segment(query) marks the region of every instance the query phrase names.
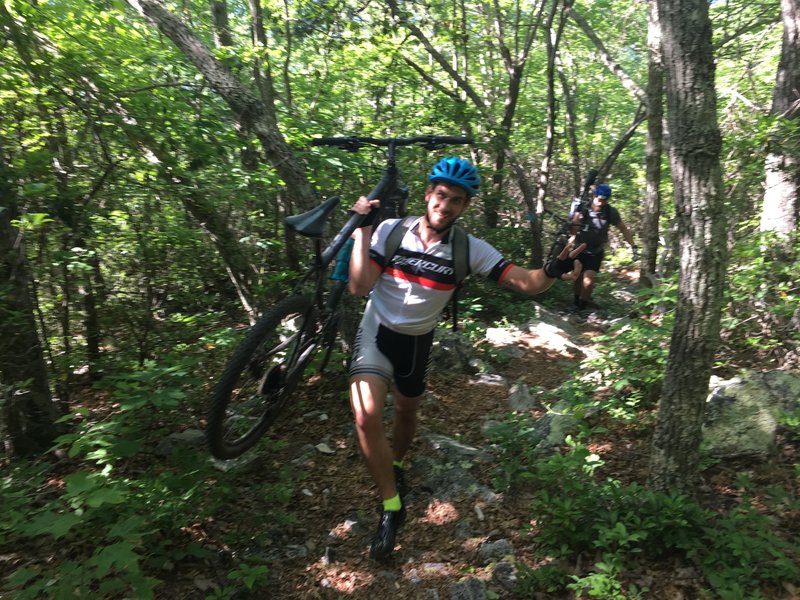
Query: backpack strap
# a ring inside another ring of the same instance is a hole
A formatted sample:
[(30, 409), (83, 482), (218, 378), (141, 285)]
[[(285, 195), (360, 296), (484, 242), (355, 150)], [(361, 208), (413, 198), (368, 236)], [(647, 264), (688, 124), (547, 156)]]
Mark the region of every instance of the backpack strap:
[(382, 270), (386, 268), (402, 242), (402, 240), (411, 225), (417, 218), (413, 216), (406, 216), (395, 224), (392, 228), (387, 238), (385, 249), (383, 262), (381, 265)]
[(459, 224), (454, 224), (451, 231), (452, 239), (452, 248), (454, 264), (454, 272), (456, 284), (459, 287), (463, 281), (470, 273), (469, 256), (469, 245), (468, 236), (465, 230)]
[(451, 230), (451, 241), (454, 264), (454, 274), (456, 286), (453, 292), (451, 301), (452, 327), (453, 331), (458, 331), (458, 296), (463, 280), (470, 274), (469, 257), (469, 242), (467, 233), (460, 225), (454, 224)]

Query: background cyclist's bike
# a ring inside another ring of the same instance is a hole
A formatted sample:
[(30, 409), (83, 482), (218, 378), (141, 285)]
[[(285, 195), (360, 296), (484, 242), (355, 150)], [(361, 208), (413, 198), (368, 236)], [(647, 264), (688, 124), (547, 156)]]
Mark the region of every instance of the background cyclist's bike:
[[(340, 199), (335, 195), (308, 212), (286, 218), (285, 224), (296, 232), (311, 239), (314, 249), (312, 262), (288, 295), (264, 314), (250, 329), (229, 360), (212, 394), (207, 415), (206, 436), (212, 454), (221, 460), (238, 457), (254, 445), (274, 423), (290, 402), (297, 387), (305, 378), (307, 367), (313, 366), (321, 373), (328, 364), (340, 330), (341, 311), (339, 307), (346, 288), (350, 237), (366, 216), (353, 213), (326, 247), (322, 238), (325, 225)], [(401, 181), (395, 158), (397, 147), (416, 145), (433, 151), (448, 145), (473, 143), (470, 138), (450, 136), (421, 136), (408, 138), (336, 137), (312, 140), (312, 144), (336, 147), (355, 152), (366, 146), (386, 148), (386, 162), (381, 179), (367, 197), (381, 200), (381, 218), (404, 216), (408, 189)]]

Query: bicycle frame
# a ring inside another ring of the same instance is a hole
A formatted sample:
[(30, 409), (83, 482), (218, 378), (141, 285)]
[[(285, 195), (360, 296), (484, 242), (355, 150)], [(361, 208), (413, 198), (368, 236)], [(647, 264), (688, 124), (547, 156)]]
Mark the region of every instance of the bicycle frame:
[[(316, 368), (323, 372), (332, 354), (340, 327), (341, 310), (337, 310), (347, 285), (347, 267), (350, 259), (341, 251), (367, 215), (352, 214), (327, 245), (322, 241), (325, 225), (340, 199), (334, 195), (312, 210), (285, 218), (286, 226), (313, 241), (313, 260), (294, 285), (292, 292), (267, 310), (249, 330), (229, 359), (212, 393), (207, 419), (207, 435), (212, 455), (221, 459), (235, 458), (253, 446), (273, 424), (289, 403), (308, 366), (316, 359), (319, 349), (323, 351)], [(409, 192), (400, 182), (394, 154), (399, 146), (417, 144), (433, 149), (446, 144), (468, 144), (470, 139), (442, 136), (426, 136), (414, 138), (331, 138), (314, 140), (314, 145), (331, 145), (354, 151), (366, 145), (387, 147), (387, 162), (382, 177), (367, 197), (380, 199), (387, 217), (401, 216)], [(332, 285), (326, 284), (329, 268), (334, 259), (340, 262), (336, 267), (344, 273), (341, 277), (335, 277)]]
[[(408, 190), (406, 186), (400, 186), (399, 173), (396, 163), (396, 150), (400, 146), (421, 145), (430, 151), (446, 145), (461, 144), (472, 144), (472, 139), (467, 137), (430, 135), (407, 138), (378, 138), (351, 136), (313, 139), (312, 146), (334, 146), (353, 152), (365, 146), (387, 147), (386, 164), (381, 179), (369, 193), (366, 198), (382, 200), (383, 219), (404, 216)], [(287, 218), (286, 223), (295, 231), (314, 240), (314, 264), (303, 276), (295, 287), (297, 291), (316, 273), (321, 276), (366, 217), (366, 215), (352, 214), (348, 220), (327, 246), (323, 250), (321, 237), (322, 225), (339, 202), (338, 196), (333, 196), (321, 205), (303, 214)], [(316, 288), (321, 288), (319, 279)]]
[[(330, 317), (336, 313), (336, 309), (346, 289), (346, 281), (335, 280), (328, 295), (327, 303), (323, 297), (325, 288), (324, 280), (328, 268), (366, 217), (360, 214), (352, 214), (345, 224), (324, 249), (321, 234), (324, 224), (340, 200), (335, 195), (319, 206), (303, 214), (286, 218), (286, 222), (293, 230), (312, 239), (314, 246), (314, 263), (295, 285), (294, 293), (299, 293), (311, 278), (315, 278), (314, 285), (315, 295), (314, 304), (319, 309), (323, 332), (322, 339), (332, 344), (336, 325)], [(407, 138), (376, 138), (355, 136), (312, 139), (312, 145), (319, 146), (323, 145), (337, 147), (354, 152), (366, 146), (386, 147), (386, 163), (380, 180), (367, 195), (368, 200), (381, 199), (381, 220), (405, 216), (405, 205), (409, 192), (408, 187), (401, 184), (396, 159), (397, 148), (404, 146), (420, 145), (430, 150), (438, 149), (445, 145), (462, 144), (472, 144), (472, 139), (467, 137), (430, 135)], [(327, 358), (322, 361), (323, 366), (327, 363)]]

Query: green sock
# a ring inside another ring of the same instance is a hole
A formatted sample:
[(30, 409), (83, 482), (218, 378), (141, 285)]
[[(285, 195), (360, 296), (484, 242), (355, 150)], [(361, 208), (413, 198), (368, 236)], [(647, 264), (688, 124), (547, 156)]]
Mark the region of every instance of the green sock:
[(383, 507), (384, 511), (391, 511), (395, 512), (401, 510), (402, 506), (399, 494), (389, 499), (383, 501)]
[(401, 469), (403, 468), (403, 462), (401, 461), (394, 460), (392, 465)]

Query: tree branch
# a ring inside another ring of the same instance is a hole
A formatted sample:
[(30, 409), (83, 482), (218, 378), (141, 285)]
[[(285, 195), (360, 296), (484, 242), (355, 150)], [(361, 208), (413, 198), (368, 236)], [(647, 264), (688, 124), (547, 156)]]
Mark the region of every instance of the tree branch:
[(633, 80), (611, 56), (600, 39), (595, 33), (584, 17), (573, 7), (568, 7), (568, 14), (583, 31), (597, 49), (603, 62), (611, 72), (619, 78), (625, 88), (635, 96), (641, 103), (646, 104), (646, 93)]

